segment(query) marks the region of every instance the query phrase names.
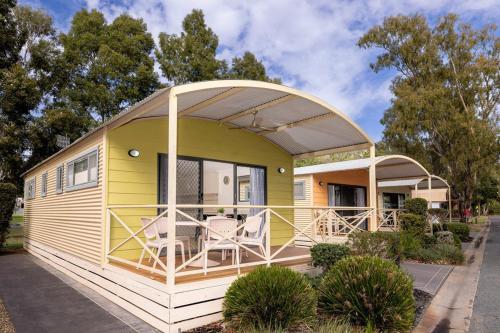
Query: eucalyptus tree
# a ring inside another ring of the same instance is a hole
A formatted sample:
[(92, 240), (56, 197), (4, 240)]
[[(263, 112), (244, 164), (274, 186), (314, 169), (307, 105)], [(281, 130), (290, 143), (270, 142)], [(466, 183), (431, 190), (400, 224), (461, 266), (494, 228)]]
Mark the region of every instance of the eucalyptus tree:
[(480, 179), (498, 168), (499, 147), (498, 134), (498, 105), (500, 93), (500, 41), (494, 25), (488, 25), (476, 30), (470, 24), (461, 23), (456, 15), (444, 15), (433, 28), (422, 15), (387, 17), (383, 23), (372, 28), (359, 40), (358, 45), (363, 48), (378, 48), (381, 52), (370, 66), (376, 73), (387, 68), (397, 73), (392, 82), (391, 89), (394, 96), (391, 106), (385, 111), (381, 124), (385, 125), (383, 142), (388, 150), (407, 154), (422, 162), (435, 173), (448, 179), (453, 187), (454, 194), (461, 202), (464, 207), (470, 207)]

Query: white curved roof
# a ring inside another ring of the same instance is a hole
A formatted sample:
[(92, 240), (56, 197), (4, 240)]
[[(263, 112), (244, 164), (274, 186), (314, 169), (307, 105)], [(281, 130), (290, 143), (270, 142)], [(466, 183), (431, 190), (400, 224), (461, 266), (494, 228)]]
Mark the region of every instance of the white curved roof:
[[(428, 172), (420, 163), (415, 160), (403, 155), (386, 155), (375, 157), (376, 173), (376, 178), (380, 180), (383, 179), (395, 179), (408, 178), (427, 177), (431, 175)], [(337, 162), (316, 165), (297, 168), (294, 169), (294, 174), (299, 175), (323, 173), (338, 171), (344, 171), (360, 169), (368, 169), (370, 166), (370, 158), (363, 158), (365, 159), (360, 159)]]
[[(348, 117), (337, 109), (318, 98), (301, 91), (281, 85), (259, 81), (241, 80), (219, 80), (193, 83), (161, 89), (122, 112), (102, 125), (31, 169), (28, 172), (104, 127), (115, 128), (136, 119), (169, 116), (169, 97), (175, 95), (177, 100), (177, 112), (179, 118), (193, 118), (219, 122), (223, 126), (233, 127), (254, 132), (279, 146), (296, 158), (327, 154), (337, 151), (347, 151), (368, 148), (374, 144), (368, 135)], [(251, 127), (255, 112), (259, 120), (259, 126), (266, 129), (256, 129)]]
[[(228, 126), (248, 130), (262, 136), (278, 145), (291, 154), (298, 157), (325, 154), (330, 150), (342, 148), (369, 147), (373, 143), (369, 136), (347, 116), (332, 106), (313, 96), (298, 90), (281, 85), (258, 81), (240, 80), (222, 80), (193, 83), (174, 87), (170, 89), (177, 97), (179, 117), (203, 119), (215, 121)], [(168, 103), (164, 103), (143, 113), (140, 117), (154, 117), (168, 115)], [(254, 118), (255, 112), (259, 120), (259, 126), (266, 129), (257, 129), (250, 127)]]

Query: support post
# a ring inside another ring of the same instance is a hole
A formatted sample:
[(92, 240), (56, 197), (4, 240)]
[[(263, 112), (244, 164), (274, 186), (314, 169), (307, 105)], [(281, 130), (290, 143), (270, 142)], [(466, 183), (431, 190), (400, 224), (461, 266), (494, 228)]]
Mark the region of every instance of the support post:
[(375, 147), (373, 144), (370, 148), (370, 155), (369, 178), (369, 206), (373, 209), (370, 218), (370, 222), (369, 231), (376, 231), (377, 227), (377, 214), (376, 210), (377, 206), (377, 185), (376, 176), (375, 153)]
[(174, 88), (171, 88), (169, 98), (168, 132), (168, 214), (167, 219), (168, 223), (167, 244), (167, 276), (166, 281), (168, 293), (173, 294), (175, 286), (175, 248), (176, 226), (176, 188), (177, 180), (176, 176), (177, 166), (177, 97)]
[(271, 213), (269, 208), (267, 208), (265, 214), (266, 234), (265, 238), (266, 242), (266, 250), (267, 266), (269, 267), (271, 264)]
[(448, 184), (448, 203), (449, 217), (449, 221), (451, 224), (452, 220), (452, 215), (451, 198), (451, 188)]
[[(428, 178), (428, 207), (429, 209), (432, 208), (432, 178), (430, 175)], [(429, 219), (430, 223), (430, 226), (431, 234), (433, 234), (433, 227), (432, 223), (433, 223), (432, 219)]]
[(415, 184), (415, 198), (418, 198), (418, 184), (419, 183)]

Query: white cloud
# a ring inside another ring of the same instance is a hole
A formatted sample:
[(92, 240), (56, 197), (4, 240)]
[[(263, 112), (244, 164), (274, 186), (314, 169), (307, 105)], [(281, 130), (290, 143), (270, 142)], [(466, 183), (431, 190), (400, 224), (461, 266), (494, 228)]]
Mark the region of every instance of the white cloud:
[(177, 33), (181, 31), (183, 18), (194, 8), (203, 9), (207, 23), (218, 35), (222, 51), (219, 57), (225, 59), (241, 54), (246, 50), (250, 50), (263, 60), (271, 75), (281, 76), (286, 84), (302, 89), (325, 100), (356, 119), (362, 117), (364, 112), (372, 112), (369, 107), (374, 104), (389, 103), (391, 96), (389, 89), (390, 77), (380, 78), (371, 73), (368, 64), (373, 59), (375, 51), (360, 50), (355, 44), (363, 33), (389, 15), (421, 13), (434, 18), (449, 11), (453, 11), (468, 19), (479, 17), (492, 23), (500, 14), (498, 0), (468, 0), (464, 1), (444, 0), (415, 0), (331, 1), (327, 0), (315, 1), (283, 0), (272, 1), (260, 0), (254, 1), (214, 0), (206, 1), (192, 0), (180, 1), (158, 0), (127, 0), (115, 5), (108, 0), (87, 0), (87, 7), (101, 9), (109, 20), (124, 12), (136, 17), (143, 17), (155, 39), (160, 32)]

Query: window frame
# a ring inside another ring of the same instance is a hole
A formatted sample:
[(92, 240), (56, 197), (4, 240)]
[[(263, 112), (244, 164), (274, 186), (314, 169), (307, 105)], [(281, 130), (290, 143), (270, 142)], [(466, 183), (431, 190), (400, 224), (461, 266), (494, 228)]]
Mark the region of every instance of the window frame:
[[(25, 182), (25, 196), (26, 200), (32, 200), (36, 198), (36, 177), (33, 177)], [(31, 184), (32, 185), (32, 189), (30, 194), (29, 188)]]
[[(69, 192), (82, 189), (90, 188), (98, 186), (99, 168), (99, 151), (97, 146), (87, 152), (73, 159), (66, 163), (65, 187), (65, 191)], [(88, 179), (90, 179), (90, 174), (91, 170), (89, 161), (90, 157), (95, 154), (96, 158), (96, 180), (88, 180), (87, 182), (79, 184), (74, 185), (74, 179), (73, 180), (73, 185), (69, 185), (69, 168), (73, 166), (73, 171), (72, 175), (73, 179), (75, 175), (74, 168), (75, 164), (84, 160), (87, 160), (87, 164), (88, 168), (87, 171), (88, 175)]]
[(47, 196), (48, 188), (48, 170), (41, 175), (41, 179), (40, 196), (43, 198)]
[[(293, 193), (294, 195), (294, 200), (305, 200), (306, 198), (306, 181), (302, 179), (303, 180), (295, 180), (294, 183)], [(299, 184), (303, 185), (302, 186), (302, 193), (300, 196), (296, 196), (295, 190), (295, 186)]]
[[(56, 190), (56, 194), (60, 194), (63, 193), (64, 187), (64, 165), (58, 165), (56, 169), (56, 187), (55, 185)], [(60, 188), (59, 186), (60, 184)]]

